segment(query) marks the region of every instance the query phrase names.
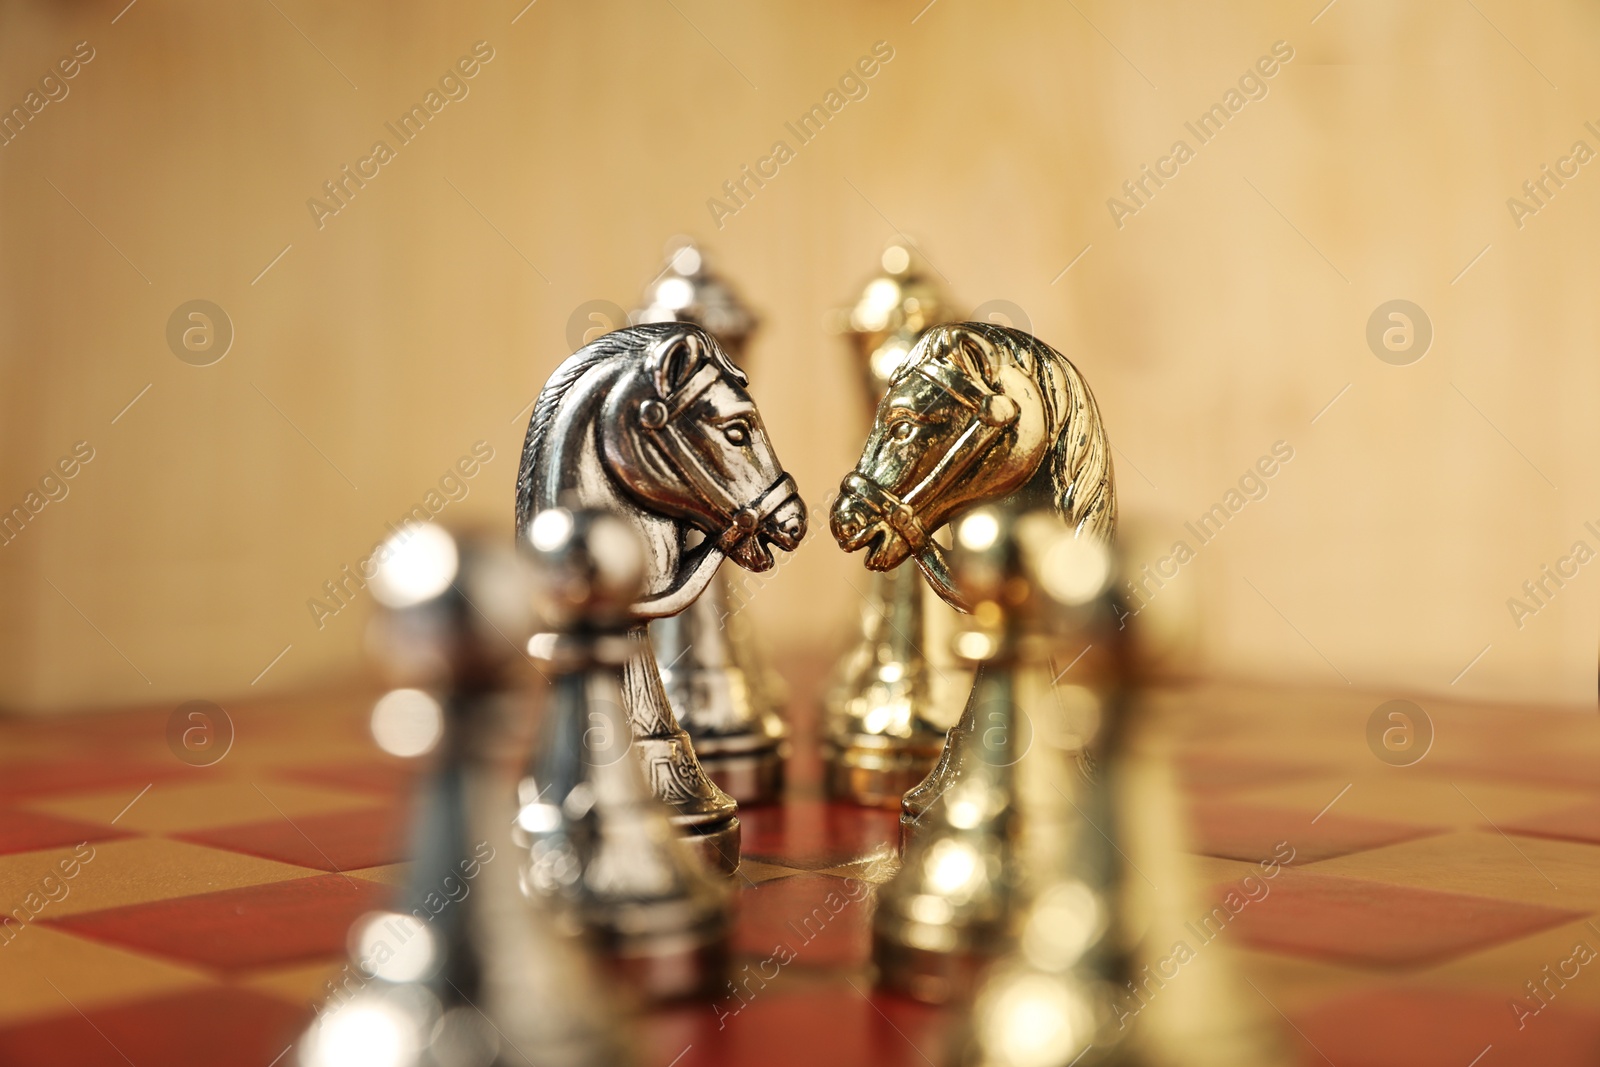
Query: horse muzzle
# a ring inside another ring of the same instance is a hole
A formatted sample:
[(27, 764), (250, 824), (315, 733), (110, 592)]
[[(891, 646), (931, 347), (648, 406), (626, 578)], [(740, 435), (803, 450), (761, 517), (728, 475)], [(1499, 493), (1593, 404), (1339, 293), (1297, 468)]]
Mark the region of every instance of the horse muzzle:
[(732, 523), (719, 539), (719, 546), (727, 556), (746, 569), (756, 572), (767, 571), (776, 561), (767, 546), (774, 545), (786, 551), (794, 551), (805, 537), (807, 512), (803, 502), (793, 487), (793, 480), (786, 475), (759, 501), (736, 512)]
[(807, 509), (798, 494), (789, 496), (761, 525), (762, 538), (787, 552), (794, 552), (799, 546), (807, 533)]
[(873, 571), (889, 570), (903, 562), (915, 551), (915, 547), (905, 535), (897, 529), (884, 512), (853, 492), (848, 479), (830, 510), (830, 530), (842, 549), (849, 553), (867, 548), (866, 566)]

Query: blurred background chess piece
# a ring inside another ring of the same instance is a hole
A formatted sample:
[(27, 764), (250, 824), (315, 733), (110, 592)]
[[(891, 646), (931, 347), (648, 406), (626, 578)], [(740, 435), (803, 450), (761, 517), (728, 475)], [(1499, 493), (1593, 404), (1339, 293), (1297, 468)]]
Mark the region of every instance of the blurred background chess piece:
[[(866, 805), (897, 808), (903, 795), (932, 769), (971, 683), (970, 670), (949, 654), (949, 638), (955, 625), (955, 613), (928, 590), (915, 565), (908, 562), (886, 572), (870, 572), (859, 580), (859, 637), (836, 665), (824, 696), (823, 741), (829, 795)], [(880, 271), (867, 282), (853, 306), (834, 313), (833, 330), (847, 340), (869, 418), (916, 341), (929, 326), (960, 318), (931, 269), (908, 241), (895, 240), (881, 252)]]
[[(743, 575), (724, 565), (691, 607), (676, 615), (651, 621), (649, 630), (667, 697), (679, 722), (691, 738), (700, 763), (712, 781), (741, 804), (772, 803), (781, 794), (789, 731), (780, 713), (787, 699), (787, 687), (769, 664), (740, 592), (750, 588)], [(665, 267), (645, 292), (645, 305), (629, 316), (635, 323), (691, 322), (707, 330), (740, 368), (748, 372), (748, 344), (760, 321), (728, 281), (710, 269), (703, 249), (683, 236), (669, 243)]]
[(670, 825), (666, 806), (652, 796), (631, 749), (633, 736), (623, 704), (624, 669), (642, 650), (629, 636), (631, 607), (644, 589), (644, 548), (634, 528), (606, 512), (551, 509), (534, 516), (523, 548), (534, 562), (536, 599), (541, 627), (527, 647), (549, 679), (550, 692), (541, 739), (519, 783), (515, 838), (525, 857), (523, 884), (531, 899), (564, 901), (577, 925), (591, 936), (631, 986), (653, 999), (691, 996), (718, 983), (726, 967), (731, 906), (728, 891)]
[[(1148, 657), (1138, 622), (1118, 590), (1128, 587), (1125, 557), (1101, 541), (1073, 538), (1061, 522), (1036, 514), (1026, 536), (1030, 589), (1048, 607), (1049, 621), (1037, 633), (1050, 673), (1033, 672), (1026, 685), (1032, 745), (1019, 765), (1017, 794), (1028, 903), (1015, 928), (1016, 942), (983, 974), (966, 1023), (955, 1031), (951, 1062), (967, 1067), (1284, 1067), (1294, 1064), (1276, 1015), (1238, 972), (1228, 942), (1217, 943), (1204, 898), (1195, 890), (1181, 796), (1173, 780), (1172, 735), (1179, 725), (1172, 714), (1157, 724), (1144, 696)], [(1260, 873), (1274, 878), (1282, 867), (1267, 856)]]
[(602, 1067), (631, 1061), (619, 998), (603, 986), (580, 939), (562, 930), (550, 902), (524, 899), (518, 888), (516, 852), (507, 833), (514, 812), (508, 777), (500, 759), (526, 706), (513, 683), (524, 660), (521, 644), (533, 632), (533, 592), (528, 568), (501, 536), (456, 536), (432, 524), (403, 526), (386, 543), (371, 588), (385, 610), (373, 623), (370, 643), (397, 687), (378, 700), (373, 712), (372, 733), (388, 752), (414, 756), (434, 751), (434, 764), (415, 799), (410, 867), (405, 887), (391, 908), (362, 916), (349, 931), (350, 961), (300, 1043), (302, 1067), (503, 1067), (530, 1062), (557, 1067)]
[(1010, 944), (1019, 912), (1023, 879), (1015, 770), (1033, 744), (1033, 731), (1018, 698), (1019, 673), (1039, 656), (1035, 635), (1048, 613), (1039, 606), (1046, 598), (1024, 561), (1016, 511), (999, 504), (970, 511), (955, 525), (949, 574), (974, 610), (962, 620), (955, 639), (956, 654), (978, 667), (970, 702), (979, 724), (958, 764), (951, 764), (938, 792), (921, 809), (915, 835), (906, 841), (899, 873), (880, 891), (873, 927), (874, 960), (880, 985), (932, 1003), (944, 1003), (968, 995), (984, 964)]

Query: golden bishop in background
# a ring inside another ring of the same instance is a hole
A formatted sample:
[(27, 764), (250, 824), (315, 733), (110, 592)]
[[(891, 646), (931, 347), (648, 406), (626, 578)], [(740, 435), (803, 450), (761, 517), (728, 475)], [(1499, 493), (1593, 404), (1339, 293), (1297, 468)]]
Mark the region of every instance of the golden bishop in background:
[[(955, 624), (955, 612), (931, 595), (913, 564), (907, 562), (891, 570), (868, 574), (863, 594), (860, 637), (838, 663), (824, 701), (823, 740), (829, 795), (865, 805), (897, 808), (903, 795), (932, 769), (970, 683), (970, 672), (948, 654), (948, 638)], [(907, 243), (890, 243), (881, 256), (882, 271), (867, 283), (853, 308), (839, 312), (835, 330), (846, 337), (860, 369), (868, 413), (874, 410), (913, 346), (927, 328), (959, 317), (936, 281)]]

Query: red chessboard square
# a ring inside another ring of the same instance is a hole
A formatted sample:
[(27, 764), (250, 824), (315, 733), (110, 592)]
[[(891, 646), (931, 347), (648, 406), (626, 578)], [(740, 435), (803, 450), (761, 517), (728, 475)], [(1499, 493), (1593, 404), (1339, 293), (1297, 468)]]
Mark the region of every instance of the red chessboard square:
[(145, 785), (195, 773), (195, 769), (180, 763), (174, 756), (169, 763), (131, 761), (114, 753), (71, 760), (12, 762), (0, 764), (0, 798), (11, 799), (67, 792), (89, 792), (128, 786), (130, 800)]
[(385, 906), (393, 896), (392, 887), (337, 875), (317, 876), (122, 907), (43, 921), (84, 937), (114, 943), (227, 972), (336, 956), (345, 950), (348, 927), (362, 913)]
[(698, 1003), (652, 1013), (640, 1020), (640, 1045), (644, 1067), (726, 1067), (738, 1064), (760, 1064), (764, 1067), (814, 1067), (818, 1064), (867, 1065), (874, 1067), (920, 1067), (947, 1062), (946, 1012), (902, 998), (873, 991), (867, 978), (832, 979), (825, 985), (808, 984), (803, 976), (783, 971), (778, 978), (742, 1001), (730, 994), (709, 1004)]
[(1214, 910), (1188, 926), (1203, 943), (1217, 936), (1234, 937), (1261, 949), (1368, 967), (1417, 967), (1433, 964), (1584, 917), (1581, 912), (1287, 869), (1274, 879), (1254, 878), (1256, 900), (1250, 900), (1247, 880), (1213, 887)]
[(1596, 844), (1600, 844), (1600, 803), (1587, 803), (1508, 822), (1501, 826), (1506, 832), (1529, 836)]
[(1515, 992), (1508, 984), (1505, 994), (1408, 989), (1375, 990), (1321, 1005), (1296, 1018), (1304, 1039), (1316, 1049), (1304, 1048), (1304, 1065), (1334, 1063), (1341, 1067), (1545, 1067), (1591, 1067), (1600, 1061), (1600, 1017), (1554, 1000), (1538, 1014), (1520, 1019), (1509, 1007)]
[(82, 1016), (63, 1001), (62, 1013), (0, 1031), (0, 1064), (63, 1067), (155, 1067), (214, 1067), (219, 1064), (268, 1065), (292, 1042), (305, 1021), (306, 1011), (278, 999), (239, 989), (210, 988), (153, 1000), (92, 1010)]
[(1258, 863), (1274, 855), (1279, 844), (1286, 842), (1294, 849), (1294, 863), (1303, 864), (1375, 848), (1437, 833), (1437, 829), (1375, 820), (1326, 812), (1313, 822), (1306, 812), (1204, 800), (1193, 805), (1194, 851), (1204, 855)]
[(0, 809), (0, 855), (74, 845), (84, 842), (95, 842), (123, 838), (129, 835), (110, 826), (86, 822), (18, 809)]
[(405, 826), (395, 808), (371, 808), (326, 814), (272, 819), (261, 822), (220, 827), (172, 835), (180, 839), (318, 870), (337, 872), (397, 863), (406, 859)]
[(864, 882), (825, 875), (799, 875), (768, 882), (743, 891), (739, 899), (740, 912), (734, 940), (735, 952), (762, 961), (775, 961), (762, 972), (759, 962), (750, 972), (770, 973), (776, 966), (865, 966), (870, 956), (872, 887)]
[(867, 857), (887, 846), (892, 849), (899, 840), (898, 812), (813, 800), (791, 800), (780, 807), (754, 807), (740, 810), (743, 855), (803, 870), (818, 870), (850, 863)]

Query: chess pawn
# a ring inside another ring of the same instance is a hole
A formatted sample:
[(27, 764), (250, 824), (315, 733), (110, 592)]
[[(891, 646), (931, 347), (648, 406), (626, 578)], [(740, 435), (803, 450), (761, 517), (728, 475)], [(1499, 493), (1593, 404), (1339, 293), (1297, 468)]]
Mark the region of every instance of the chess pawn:
[[(870, 806), (892, 807), (930, 771), (941, 752), (953, 717), (947, 710), (966, 688), (970, 675), (945, 650), (956, 614), (930, 594), (912, 562), (887, 571), (869, 573), (863, 598), (859, 639), (838, 662), (824, 700), (823, 736), (828, 792), (835, 797)], [(947, 299), (913, 251), (905, 243), (893, 243), (881, 255), (883, 272), (868, 282), (854, 307), (842, 313), (836, 329), (846, 336), (861, 373), (862, 389), (870, 414), (921, 333), (931, 325), (956, 318)]]
[(642, 591), (644, 548), (635, 531), (618, 517), (602, 511), (551, 509), (534, 516), (525, 547), (537, 570), (539, 616), (551, 630), (534, 635), (528, 649), (551, 682), (544, 731), (518, 786), (520, 806), (514, 834), (525, 855), (524, 888), (533, 898), (559, 899), (631, 985), (655, 1000), (692, 995), (714, 986), (725, 970), (730, 917), (729, 893), (671, 828), (666, 807), (651, 795), (632, 750), (632, 733), (623, 704), (624, 670), (643, 651), (629, 633), (628, 607)]
[(599, 1067), (632, 1061), (612, 996), (605, 991), (581, 941), (560, 930), (550, 905), (528, 902), (519, 891), (514, 850), (506, 832), (514, 813), (506, 777), (496, 763), (514, 717), (511, 676), (523, 658), (519, 643), (532, 631), (527, 566), (497, 539), (458, 538), (432, 524), (403, 526), (380, 550), (381, 564), (369, 587), (386, 610), (368, 636), (401, 686), (385, 695), (374, 708), (372, 729), (382, 748), (406, 756), (437, 750), (437, 761), (417, 796), (409, 881), (392, 908), (363, 915), (350, 930), (351, 960), (300, 1043), (298, 1063), (310, 1067), (500, 1067), (531, 1063), (551, 1067)]
[(1049, 786), (1020, 796), (1033, 887), (1014, 948), (985, 972), (968, 1023), (956, 1029), (952, 1063), (972, 1067), (1284, 1067), (1296, 1061), (1284, 1047), (1276, 1020), (1238, 978), (1227, 945), (1206, 944), (1187, 920), (1206, 912), (1187, 888), (1186, 851), (1176, 831), (1180, 801), (1162, 762), (1137, 748), (1141, 654), (1134, 641), (1137, 627), (1117, 596), (1116, 564), (1101, 544), (1072, 538), (1063, 526), (1038, 575), (1059, 605), (1054, 649), (1067, 656), (1081, 655), (1055, 686), (1053, 729), (1040, 729), (1024, 766)]
[(1060, 551), (1058, 542), (1104, 556), (1101, 546), (1077, 542), (1055, 515), (1042, 511), (1018, 515), (1007, 507), (991, 505), (968, 512), (955, 526), (949, 574), (973, 610), (955, 640), (956, 653), (979, 668), (969, 707), (980, 727), (974, 730), (963, 761), (949, 769), (942, 792), (922, 809), (919, 830), (906, 846), (900, 871), (881, 891), (874, 920), (874, 955), (882, 985), (928, 1002), (941, 1003), (967, 995), (984, 965), (1011, 942), (1024, 896), (1018, 767), (1033, 746), (1032, 724), (1022, 710), (1023, 670), (1045, 658), (1045, 637), (1060, 606), (1040, 576), (1041, 563)]
[[(713, 782), (740, 804), (773, 803), (781, 794), (789, 731), (779, 712), (785, 700), (783, 683), (767, 664), (755, 633), (732, 590), (733, 574), (721, 567), (699, 598), (681, 614), (651, 621), (649, 629), (665, 692), (674, 714), (691, 739), (700, 765)], [(743, 369), (747, 344), (759, 321), (727, 282), (707, 268), (701, 249), (681, 238), (673, 247), (666, 267), (646, 294), (646, 305), (630, 317), (637, 323), (686, 321), (703, 327)]]

